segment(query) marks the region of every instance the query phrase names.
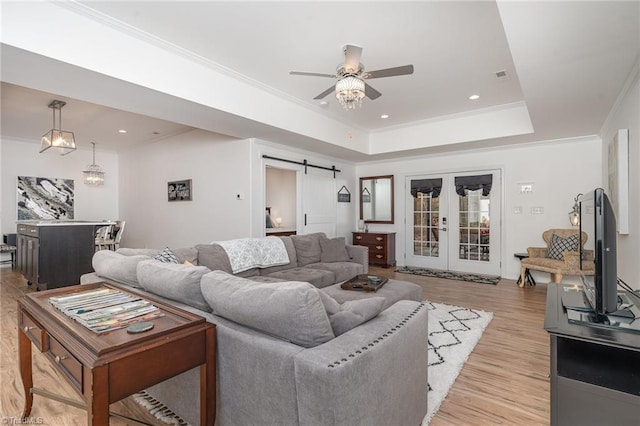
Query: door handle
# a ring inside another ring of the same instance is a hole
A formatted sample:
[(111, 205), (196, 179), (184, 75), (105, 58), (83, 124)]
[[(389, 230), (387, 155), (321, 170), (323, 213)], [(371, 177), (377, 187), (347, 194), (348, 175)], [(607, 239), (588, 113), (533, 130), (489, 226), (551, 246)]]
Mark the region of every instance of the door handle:
[(441, 228), (438, 228), (438, 229), (443, 231), (447, 231), (447, 228), (445, 227)]

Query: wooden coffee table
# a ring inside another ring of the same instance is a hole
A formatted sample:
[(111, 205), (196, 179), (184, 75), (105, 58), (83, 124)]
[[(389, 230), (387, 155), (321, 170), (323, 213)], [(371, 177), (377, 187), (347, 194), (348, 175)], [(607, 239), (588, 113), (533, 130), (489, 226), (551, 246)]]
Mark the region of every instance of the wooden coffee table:
[[(25, 395), (24, 419), (30, 415), (34, 393), (79, 407), (87, 409), (88, 425), (109, 425), (109, 405), (142, 390), (200, 365), (200, 400), (202, 425), (214, 425), (216, 398), (215, 345), (215, 325), (208, 323), (201, 317), (145, 296), (149, 300), (163, 312), (164, 316), (152, 319), (155, 328), (139, 334), (128, 334), (125, 328), (102, 334), (97, 334), (55, 309), (48, 299), (53, 296), (62, 296), (101, 287), (115, 288), (124, 292), (136, 294), (119, 286), (105, 283), (96, 283), (62, 288), (29, 294), (18, 301), (19, 347), (19, 364)], [(35, 345), (53, 364), (82, 397), (85, 403), (76, 401), (33, 387), (31, 342)]]

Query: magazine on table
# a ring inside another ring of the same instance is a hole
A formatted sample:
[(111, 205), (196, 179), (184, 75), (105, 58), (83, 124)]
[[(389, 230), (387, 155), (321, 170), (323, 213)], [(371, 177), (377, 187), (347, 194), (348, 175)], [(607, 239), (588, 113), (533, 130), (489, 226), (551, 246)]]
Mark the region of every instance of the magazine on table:
[(102, 333), (122, 328), (139, 321), (144, 321), (162, 316), (162, 312), (150, 302), (140, 297), (109, 288), (98, 288), (100, 289), (89, 290), (65, 296), (50, 297), (49, 301), (54, 307), (69, 317), (75, 320), (87, 328), (97, 333)]

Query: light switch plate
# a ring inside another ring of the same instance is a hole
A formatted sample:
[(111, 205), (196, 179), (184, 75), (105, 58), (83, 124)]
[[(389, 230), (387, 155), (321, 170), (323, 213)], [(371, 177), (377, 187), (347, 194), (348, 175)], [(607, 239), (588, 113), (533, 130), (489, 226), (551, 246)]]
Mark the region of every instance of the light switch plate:
[(522, 207), (520, 206), (516, 206), (514, 207), (513, 208), (513, 213), (516, 214), (522, 214)]
[(544, 212), (544, 208), (539, 206), (536, 206), (531, 208), (531, 214), (543, 214)]

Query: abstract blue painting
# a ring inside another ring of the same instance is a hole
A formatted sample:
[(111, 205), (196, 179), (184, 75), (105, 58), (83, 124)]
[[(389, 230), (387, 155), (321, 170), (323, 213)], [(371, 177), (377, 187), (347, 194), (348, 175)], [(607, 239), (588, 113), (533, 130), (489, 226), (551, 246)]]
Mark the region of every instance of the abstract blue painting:
[(17, 189), (17, 196), (18, 220), (65, 220), (74, 218), (74, 180), (68, 179), (36, 177), (18, 176)]

